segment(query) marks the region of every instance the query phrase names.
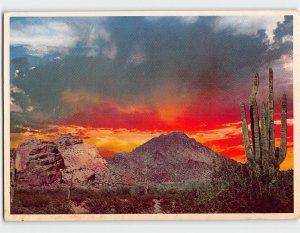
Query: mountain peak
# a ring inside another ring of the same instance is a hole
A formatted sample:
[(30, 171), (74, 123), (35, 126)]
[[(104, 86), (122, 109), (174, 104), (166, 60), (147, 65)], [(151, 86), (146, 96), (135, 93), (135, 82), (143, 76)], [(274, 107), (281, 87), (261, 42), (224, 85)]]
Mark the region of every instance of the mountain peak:
[(175, 131), (167, 134), (163, 134), (160, 136), (164, 137), (168, 137), (179, 138), (185, 139), (183, 138), (188, 139), (189, 137), (187, 135), (182, 132), (178, 131)]
[(147, 142), (133, 150), (133, 152), (152, 151), (165, 151), (171, 149), (171, 150), (175, 150), (179, 148), (179, 147), (184, 148), (200, 148), (204, 146), (202, 144), (198, 142), (193, 138), (188, 137), (187, 135), (181, 132), (170, 132), (172, 133), (165, 134), (161, 134), (160, 136), (153, 138)]

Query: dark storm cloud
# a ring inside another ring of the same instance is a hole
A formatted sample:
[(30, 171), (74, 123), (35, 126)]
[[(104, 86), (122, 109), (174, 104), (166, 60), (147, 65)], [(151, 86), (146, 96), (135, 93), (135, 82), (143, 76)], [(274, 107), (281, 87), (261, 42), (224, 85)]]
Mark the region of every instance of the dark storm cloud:
[(284, 20), (282, 23), (278, 22), (277, 25), (276, 29), (273, 31), (274, 37), (273, 36), (274, 41), (272, 45), (271, 44), (272, 49), (271, 50), (268, 57), (270, 60), (274, 60), (279, 58), (284, 54), (286, 54), (292, 56), (293, 42), (293, 17), (291, 16), (285, 16)]
[[(84, 92), (93, 94), (88, 98), (108, 98), (119, 103), (145, 104), (152, 106), (165, 99), (190, 99), (196, 93), (200, 94), (211, 89), (211, 95), (218, 99), (224, 99), (224, 94), (220, 94), (216, 89), (228, 90), (245, 86), (251, 82), (252, 75), (284, 54), (291, 54), (292, 43), (287, 36), (292, 36), (291, 17), (286, 17), (284, 22), (278, 24), (274, 32), (274, 42), (270, 43), (265, 28), (258, 28), (257, 33), (251, 34), (236, 33), (232, 27), (225, 27), (216, 29), (217, 17), (202, 17), (190, 19), (185, 21), (178, 17), (164, 17), (152, 20), (144, 17), (114, 17), (101, 19), (93, 18), (63, 18), (63, 23), (52, 25), (51, 30), (58, 33), (62, 38), (62, 33), (58, 26), (63, 26), (68, 38), (68, 49), (61, 43), (54, 43), (57, 48), (64, 47), (61, 51), (61, 58), (49, 60), (47, 63), (38, 65), (23, 78), (15, 78), (12, 82), (26, 93), (35, 106), (35, 110), (31, 114), (38, 112), (45, 114), (49, 120), (55, 121), (62, 119), (77, 108), (62, 100), (62, 96), (67, 90)], [(42, 46), (39, 51), (31, 45), (26, 46), (38, 56), (46, 52), (57, 52), (46, 46)], [(168, 91), (170, 84), (175, 91)], [(76, 39), (70, 39), (72, 35)]]
[(284, 21), (282, 23), (278, 22), (277, 27), (274, 31), (274, 39), (275, 43), (283, 43), (283, 38), (286, 36), (292, 36), (293, 34), (293, 17), (291, 16), (285, 16)]

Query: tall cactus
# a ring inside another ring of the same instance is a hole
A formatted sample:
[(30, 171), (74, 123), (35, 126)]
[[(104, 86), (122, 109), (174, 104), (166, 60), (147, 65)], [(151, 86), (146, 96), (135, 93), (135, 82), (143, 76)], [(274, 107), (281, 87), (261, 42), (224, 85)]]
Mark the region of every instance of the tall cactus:
[(252, 92), (249, 99), (250, 109), (251, 126), (252, 136), (253, 149), (254, 153), (254, 158), (257, 163), (259, 163), (261, 160), (261, 154), (260, 135), (259, 122), (257, 105), (256, 98), (257, 93), (258, 91), (259, 81), (259, 77), (257, 73), (255, 74), (253, 85)]
[(269, 170), (268, 151), (269, 153), (267, 133), (268, 129), (266, 123), (266, 121), (269, 121), (266, 118), (266, 111), (264, 103), (262, 103), (260, 107), (260, 111), (261, 117), (260, 116), (261, 122), (261, 159), (263, 171), (263, 174), (268, 174)]
[(274, 116), (274, 102), (273, 83), (273, 71), (270, 67), (269, 69), (269, 95), (268, 99), (269, 103), (269, 162), (270, 166), (269, 173), (273, 173), (274, 172), (275, 160), (275, 135)]
[(242, 118), (242, 130), (244, 142), (244, 146), (246, 153), (247, 160), (251, 162), (254, 158), (253, 152), (251, 146), (249, 138), (248, 129), (246, 114), (245, 108), (245, 104), (243, 103), (241, 103), (240, 106)]
[(246, 115), (245, 104), (241, 102), (240, 106), (242, 119), (242, 129), (244, 144), (247, 160), (247, 162), (256, 176), (272, 176), (273, 173), (279, 170), (280, 165), (284, 160), (286, 155), (287, 139), (287, 99), (285, 93), (282, 97), (281, 104), (282, 102), (281, 123), (281, 137), (280, 148), (275, 148), (275, 137), (274, 114), (274, 105), (273, 82), (273, 71), (270, 67), (269, 72), (269, 85), (268, 108), (265, 107), (264, 102), (260, 106), (260, 117), (259, 117), (256, 99), (256, 95), (258, 91), (259, 83), (259, 77), (257, 73), (254, 77), (253, 88), (249, 99), (251, 124), (251, 138), (252, 146), (250, 142)]

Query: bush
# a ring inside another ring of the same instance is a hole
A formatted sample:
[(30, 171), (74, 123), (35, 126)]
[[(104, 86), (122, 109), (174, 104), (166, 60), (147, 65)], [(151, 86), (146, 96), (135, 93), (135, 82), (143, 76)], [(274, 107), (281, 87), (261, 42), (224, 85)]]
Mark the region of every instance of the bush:
[(11, 209), (12, 214), (66, 214), (71, 213), (70, 207), (68, 202), (66, 199), (66, 193), (61, 190), (51, 191), (53, 190), (45, 190), (41, 191), (19, 191), (15, 192), (15, 198), (14, 203)]

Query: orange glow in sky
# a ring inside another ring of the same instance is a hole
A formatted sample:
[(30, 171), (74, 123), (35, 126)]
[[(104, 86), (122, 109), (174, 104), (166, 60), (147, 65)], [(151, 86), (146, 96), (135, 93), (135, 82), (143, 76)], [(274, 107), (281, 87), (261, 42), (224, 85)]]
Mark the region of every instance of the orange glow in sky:
[[(110, 129), (86, 127), (81, 127), (74, 125), (67, 126), (59, 125), (49, 125), (50, 128), (57, 129), (55, 132), (47, 133), (37, 131), (33, 132), (28, 128), (28, 131), (23, 133), (11, 133), (11, 143), (12, 147), (16, 147), (20, 142), (31, 136), (37, 138), (47, 140), (51, 140), (62, 134), (70, 133), (83, 139), (85, 143), (94, 144), (99, 148), (99, 151), (102, 156), (110, 156), (116, 153), (123, 152), (128, 152), (140, 145), (146, 142), (152, 138), (158, 136), (163, 133), (168, 133), (168, 131), (148, 131), (121, 129)], [(225, 156), (240, 162), (244, 162), (246, 161), (241, 130), (241, 122), (235, 122), (218, 125), (214, 128), (206, 130), (190, 132), (186, 132), (188, 136), (195, 138), (199, 142), (207, 146), (213, 150)], [(293, 168), (293, 138), (292, 134), (293, 124), (292, 120), (288, 119), (288, 135), (287, 154), (286, 159), (281, 166), (282, 171)], [(275, 121), (276, 131), (276, 146), (279, 146), (280, 142), (279, 134), (280, 130), (280, 121)], [(203, 129), (207, 126), (203, 125)]]

